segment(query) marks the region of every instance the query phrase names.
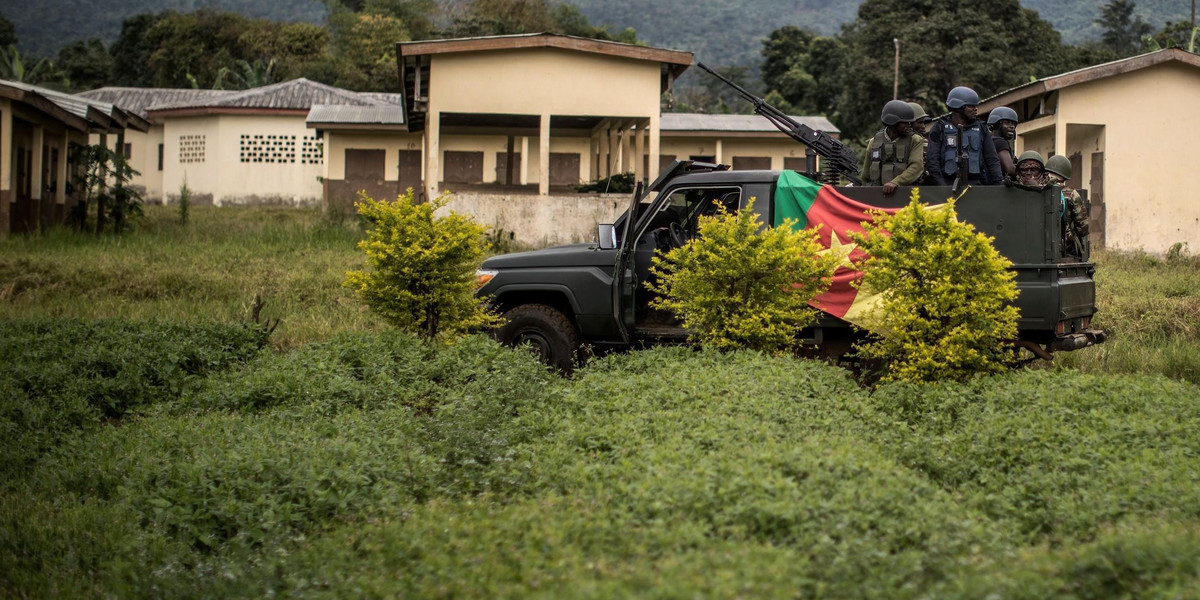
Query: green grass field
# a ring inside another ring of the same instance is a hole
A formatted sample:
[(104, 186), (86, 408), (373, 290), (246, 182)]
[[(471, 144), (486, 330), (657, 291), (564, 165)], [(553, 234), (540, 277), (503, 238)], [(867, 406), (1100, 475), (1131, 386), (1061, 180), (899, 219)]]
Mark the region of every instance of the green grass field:
[[(122, 238), (56, 233), (0, 240), (0, 501), (0, 597), (403, 597), (1200, 598), (1200, 261), (1108, 253), (1097, 256), (1101, 313), (1095, 322), (1113, 331), (1110, 342), (1033, 368), (962, 384), (861, 386), (843, 369), (815, 361), (662, 348), (598, 358), (567, 380), (549, 373), (527, 353), (503, 348), (480, 336), (437, 345), (386, 330), (339, 285), (346, 270), (359, 266), (356, 226), (326, 222), (316, 211), (195, 207), (185, 228), (169, 208), (151, 207), (140, 231)], [(268, 301), (262, 315), (282, 322), (270, 338), (247, 322), (255, 293)]]

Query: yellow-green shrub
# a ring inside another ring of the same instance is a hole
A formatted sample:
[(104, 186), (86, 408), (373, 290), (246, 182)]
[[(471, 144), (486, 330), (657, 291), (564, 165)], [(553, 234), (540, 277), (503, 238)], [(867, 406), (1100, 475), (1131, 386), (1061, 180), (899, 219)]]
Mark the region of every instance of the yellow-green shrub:
[(956, 218), (953, 198), (941, 207), (926, 207), (919, 202), (919, 190), (913, 189), (909, 205), (890, 217), (880, 217), (854, 239), (870, 256), (860, 265), (865, 275), (860, 285), (881, 293), (881, 301), (871, 314), (883, 334), (859, 346), (860, 357), (885, 360), (888, 364), (885, 380), (921, 381), (960, 380), (978, 373), (1001, 372), (1015, 356), (1009, 342), (1016, 338), (1018, 311), (1008, 303), (1015, 299), (1017, 291), (1010, 262), (996, 251), (988, 237)]
[(354, 289), (360, 299), (393, 326), (430, 339), (441, 333), (458, 333), (492, 324), (493, 318), (474, 296), (474, 272), (481, 262), (486, 244), (486, 228), (454, 212), (436, 218), (433, 213), (447, 203), (447, 196), (441, 196), (430, 203), (415, 203), (411, 188), (394, 202), (377, 201), (362, 193), (356, 207), (369, 226), (366, 239), (357, 245), (366, 256), (367, 270), (347, 272), (346, 286)]
[(790, 223), (771, 229), (762, 230), (751, 199), (749, 205), (737, 214), (728, 213), (721, 207), (713, 216), (700, 216), (699, 237), (662, 255), (655, 256), (652, 270), (658, 281), (649, 287), (659, 295), (650, 305), (673, 312), (701, 345), (723, 350), (742, 348), (776, 351), (793, 346), (801, 329), (815, 321), (817, 312), (808, 306), (809, 301), (829, 287), (836, 260), (833, 256), (818, 254), (822, 248), (813, 229), (794, 231)]

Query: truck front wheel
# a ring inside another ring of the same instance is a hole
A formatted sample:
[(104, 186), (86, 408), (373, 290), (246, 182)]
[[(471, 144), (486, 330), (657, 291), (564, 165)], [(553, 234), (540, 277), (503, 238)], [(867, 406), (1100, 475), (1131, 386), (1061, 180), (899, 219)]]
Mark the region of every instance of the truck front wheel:
[(579, 348), (579, 335), (571, 321), (560, 311), (550, 306), (539, 304), (527, 304), (514, 307), (503, 314), (505, 324), (495, 330), (495, 337), (503, 344), (514, 347), (526, 344), (547, 364), (565, 373), (569, 373), (574, 365), (576, 352)]

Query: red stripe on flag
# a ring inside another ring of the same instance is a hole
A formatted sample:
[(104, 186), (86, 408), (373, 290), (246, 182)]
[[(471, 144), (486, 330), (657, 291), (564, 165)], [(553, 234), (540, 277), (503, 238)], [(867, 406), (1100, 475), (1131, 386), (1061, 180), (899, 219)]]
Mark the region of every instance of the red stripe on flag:
[[(849, 262), (857, 262), (868, 255), (853, 242), (851, 234), (863, 232), (862, 223), (873, 221), (872, 212), (882, 211), (888, 214), (895, 214), (900, 208), (881, 208), (858, 202), (843, 195), (830, 185), (825, 185), (819, 190), (814, 203), (807, 213), (809, 228), (818, 228), (818, 239), (823, 246), (840, 254), (852, 245), (852, 249), (846, 257)], [(854, 301), (859, 291), (851, 284), (863, 276), (861, 272), (844, 263), (835, 270), (829, 290), (813, 299), (810, 305), (839, 318), (844, 317)], [(833, 241), (836, 233), (837, 241)]]

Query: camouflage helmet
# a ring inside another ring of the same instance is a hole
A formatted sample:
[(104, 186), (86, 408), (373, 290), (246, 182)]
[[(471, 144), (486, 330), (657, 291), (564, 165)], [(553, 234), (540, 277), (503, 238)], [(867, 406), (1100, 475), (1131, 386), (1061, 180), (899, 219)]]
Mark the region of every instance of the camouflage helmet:
[(1045, 170), (1061, 176), (1065, 179), (1071, 179), (1072, 173), (1072, 166), (1070, 161), (1065, 155), (1053, 155), (1045, 164)]
[(977, 106), (979, 103), (979, 96), (975, 91), (968, 87), (960, 86), (954, 88), (949, 92), (946, 103), (951, 110), (956, 110), (966, 106)]
[(913, 108), (906, 102), (897, 100), (893, 100), (886, 103), (883, 109), (881, 119), (884, 124), (890, 126), (900, 122), (911, 122), (915, 118)]
[(913, 108), (914, 114), (914, 121), (921, 121), (929, 118), (928, 114), (924, 111), (922, 106), (917, 103), (913, 102), (908, 102), (909, 106)]
[(1037, 162), (1040, 167), (1045, 167), (1045, 161), (1041, 154), (1036, 151), (1029, 150), (1022, 153), (1018, 158), (1016, 164), (1018, 165), (1027, 160), (1033, 160)]
[(1002, 106), (994, 109), (990, 113), (987, 121), (989, 125), (993, 125), (1003, 120), (1009, 120), (1015, 123), (1020, 122), (1015, 111), (1008, 107)]

